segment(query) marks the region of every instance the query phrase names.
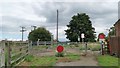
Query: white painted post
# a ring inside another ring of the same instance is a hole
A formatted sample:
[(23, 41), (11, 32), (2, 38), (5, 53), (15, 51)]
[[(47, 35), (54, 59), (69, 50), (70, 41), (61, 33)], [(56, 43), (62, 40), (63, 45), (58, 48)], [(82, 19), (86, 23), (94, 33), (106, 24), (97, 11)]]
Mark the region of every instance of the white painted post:
[(51, 35), (51, 46), (53, 46), (53, 35)]
[(46, 41), (44, 42), (45, 44), (46, 47)]
[(39, 45), (39, 43), (40, 39), (38, 39), (37, 44), (38, 47)]
[(81, 34), (82, 41), (84, 44), (84, 40), (85, 36), (84, 33)]

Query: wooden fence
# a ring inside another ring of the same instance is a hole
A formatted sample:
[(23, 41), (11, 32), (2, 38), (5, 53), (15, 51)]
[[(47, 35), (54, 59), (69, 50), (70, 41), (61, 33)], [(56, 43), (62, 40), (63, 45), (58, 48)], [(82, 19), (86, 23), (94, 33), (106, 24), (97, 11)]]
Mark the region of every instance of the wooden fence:
[(32, 42), (32, 45), (53, 45), (53, 42), (51, 41), (39, 41), (35, 42)]
[(115, 54), (116, 56), (120, 57), (120, 37), (110, 37), (110, 43), (109, 41), (110, 45), (110, 51), (111, 55)]
[(14, 41), (4, 41), (0, 42), (0, 45), (1, 43), (0, 49), (2, 49), (2, 53), (1, 51), (0, 55), (1, 53), (0, 58), (1, 59), (0, 62), (1, 60), (0, 64), (1, 68), (3, 66), (9, 67), (10, 66), (14, 66), (18, 65), (21, 61), (23, 61), (26, 55), (28, 55), (29, 46), (28, 42), (24, 42), (18, 41), (14, 42), (16, 41), (12, 42)]

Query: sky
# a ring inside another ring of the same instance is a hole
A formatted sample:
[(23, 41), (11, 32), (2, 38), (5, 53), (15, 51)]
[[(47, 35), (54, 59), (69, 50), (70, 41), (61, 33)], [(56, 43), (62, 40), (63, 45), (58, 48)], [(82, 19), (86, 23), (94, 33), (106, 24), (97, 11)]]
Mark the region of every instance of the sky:
[(118, 19), (118, 1), (120, 0), (104, 0), (106, 1), (98, 0), (0, 0), (0, 40), (8, 39), (9, 40), (21, 40), (21, 31), (20, 33), (21, 27), (19, 26), (23, 26), (27, 28), (25, 29), (28, 30), (24, 32), (24, 40), (28, 40), (27, 39), (29, 33), (33, 28), (30, 26), (36, 25), (34, 26), (40, 27), (44, 27), (48, 30), (54, 35), (54, 40), (56, 37), (56, 11), (58, 8), (59, 12), (59, 25), (58, 39), (61, 41), (68, 41), (68, 39), (66, 39), (65, 31), (63, 30), (66, 30), (70, 20), (72, 16), (77, 14), (78, 13), (85, 13), (89, 16), (92, 23), (92, 25), (95, 29), (97, 35), (102, 32), (106, 34), (109, 32), (105, 29), (107, 29), (113, 26), (113, 25)]

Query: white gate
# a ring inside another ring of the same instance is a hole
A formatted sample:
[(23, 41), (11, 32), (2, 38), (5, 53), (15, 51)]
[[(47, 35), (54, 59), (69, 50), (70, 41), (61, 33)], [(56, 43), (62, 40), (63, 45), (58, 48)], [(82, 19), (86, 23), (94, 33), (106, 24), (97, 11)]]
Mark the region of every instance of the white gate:
[(5, 54), (4, 52), (5, 48), (4, 50), (5, 46), (5, 42), (4, 41), (0, 41), (0, 68), (4, 66), (5, 66)]

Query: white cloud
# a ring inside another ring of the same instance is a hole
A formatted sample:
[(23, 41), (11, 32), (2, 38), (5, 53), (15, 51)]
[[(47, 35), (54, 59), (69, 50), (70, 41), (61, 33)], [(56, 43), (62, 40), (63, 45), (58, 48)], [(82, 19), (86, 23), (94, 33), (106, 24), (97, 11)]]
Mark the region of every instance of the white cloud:
[[(0, 0), (0, 2), (29, 2), (27, 3), (36, 2), (101, 2), (101, 0)], [(104, 2), (118, 2), (120, 0), (104, 0)]]
[[(32, 29), (31, 26), (32, 25), (42, 26), (47, 28), (50, 32), (54, 34), (54, 38), (56, 38), (56, 10), (59, 9), (59, 38), (63, 40), (66, 40), (66, 38), (64, 30), (68, 29), (67, 28), (66, 25), (69, 24), (70, 19), (71, 21), (71, 16), (75, 15), (75, 14), (84, 12), (88, 14), (89, 15), (93, 25), (95, 27), (97, 34), (101, 32), (106, 32), (106, 30), (104, 29), (108, 28), (114, 24), (117, 20), (117, 10), (118, 12), (117, 1), (119, 0), (115, 0), (113, 3), (113, 0), (107, 0), (103, 2), (100, 0), (85, 0), (87, 1), (80, 0), (80, 2), (74, 2), (78, 0), (71, 0), (70, 1), (66, 0), (65, 1), (61, 0), (63, 2), (59, 2), (56, 0), (57, 1), (57, 2), (44, 2), (33, 0), (18, 0), (5, 0), (1, 2), (0, 3), (0, 9), (1, 7), (0, 13), (0, 17), (3, 17), (0, 20), (3, 23), (0, 23), (0, 28), (2, 28), (2, 30), (0, 32), (2, 31), (2, 33), (6, 35), (3, 36), (1, 34), (0, 37), (1, 39), (1, 35), (3, 38), (11, 38), (7, 36), (10, 36), (14, 38), (11, 39), (16, 39), (21, 37), (17, 37), (18, 35), (14, 33), (19, 33), (20, 27), (18, 26), (24, 26), (26, 27), (28, 31), (25, 34), (26, 37), (31, 29)], [(15, 36), (13, 37), (12, 35), (16, 35), (16, 38)], [(52, 0), (50, 1), (56, 1), (54, 0)], [(5, 33), (8, 32), (8, 34)], [(49, 0), (44, 0), (47, 1)], [(9, 33), (10, 35), (8, 35)]]

